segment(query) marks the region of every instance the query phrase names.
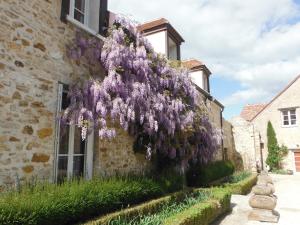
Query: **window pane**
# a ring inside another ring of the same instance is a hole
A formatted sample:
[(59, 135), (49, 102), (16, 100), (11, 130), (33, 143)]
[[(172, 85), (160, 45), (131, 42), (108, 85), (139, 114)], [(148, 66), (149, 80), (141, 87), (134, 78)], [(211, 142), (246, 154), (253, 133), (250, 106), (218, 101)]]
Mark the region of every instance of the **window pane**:
[(82, 12), (84, 12), (85, 8), (85, 0), (75, 0), (75, 8), (81, 11)]
[(291, 119), (294, 120), (296, 120), (296, 115), (291, 115)]
[(291, 125), (296, 125), (296, 120), (291, 120)]
[(66, 156), (59, 156), (58, 159), (58, 169), (57, 176), (58, 182), (62, 182), (67, 176), (68, 159), (68, 157)]
[(289, 117), (288, 116), (284, 116), (283, 119), (285, 120), (289, 120)]
[(74, 156), (73, 167), (73, 177), (78, 177), (83, 176), (84, 168), (84, 156)]
[(78, 128), (76, 125), (75, 129), (74, 140), (74, 154), (84, 154), (85, 152), (85, 145), (86, 141), (84, 140), (83, 142), (81, 134), (81, 128)]
[(69, 142), (69, 126), (65, 127), (61, 126), (60, 133), (61, 134), (59, 144), (59, 154), (68, 154)]
[(284, 116), (287, 116), (288, 115), (288, 111), (284, 111), (282, 112)]
[(84, 15), (80, 12), (75, 9), (74, 14), (74, 19), (78, 20), (79, 22), (84, 23)]
[(290, 110), (290, 114), (293, 115), (297, 114), (296, 113), (296, 110), (294, 109), (295, 110)]
[(70, 99), (68, 97), (68, 92), (67, 91), (63, 91), (62, 96), (62, 102), (61, 109), (64, 110), (68, 107), (70, 103)]
[(289, 125), (289, 121), (284, 121), (283, 125), (284, 124), (285, 125)]

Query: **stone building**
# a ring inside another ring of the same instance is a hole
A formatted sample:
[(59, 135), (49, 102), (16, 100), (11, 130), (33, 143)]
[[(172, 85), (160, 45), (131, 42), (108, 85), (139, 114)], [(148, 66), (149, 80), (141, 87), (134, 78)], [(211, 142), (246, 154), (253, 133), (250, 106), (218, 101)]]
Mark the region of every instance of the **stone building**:
[(300, 84), (300, 76), (297, 76), (288, 86), (268, 103), (266, 104), (258, 104), (245, 106), (240, 116), (230, 120), (233, 126), (233, 130), (236, 150), (242, 155), (244, 163), (247, 168), (256, 169), (257, 166), (265, 168), (266, 164), (265, 162), (268, 154), (267, 143), (267, 126), (269, 120), (272, 124), (276, 133), (279, 145), (284, 145), (288, 147), (289, 151), (283, 163), (283, 168), (296, 172), (300, 172), (300, 130), (299, 126), (300, 110), (299, 112), (300, 100), (299, 92)]
[[(82, 176), (88, 179), (95, 175), (144, 171), (151, 167), (144, 155), (132, 152), (133, 138), (121, 129), (117, 129), (118, 137), (111, 141), (100, 141), (96, 135), (90, 134), (85, 142), (80, 139), (80, 130), (74, 126), (70, 126), (65, 133), (61, 134), (61, 127), (57, 118), (60, 113), (68, 104), (67, 93), (69, 84), (87, 78), (92, 71), (87, 65), (75, 63), (66, 56), (66, 45), (70, 43), (75, 36), (76, 30), (98, 37), (101, 42), (104, 38), (103, 34), (109, 23), (107, 5), (107, 0), (87, 0), (83, 1), (71, 0), (49, 0), (45, 1), (35, 0), (12, 0), (8, 1), (1, 1), (0, 16), (0, 88), (0, 187), (13, 184), (17, 176), (22, 180), (36, 177), (51, 181), (55, 181), (76, 176)], [(191, 69), (197, 71), (201, 71), (206, 75), (205, 85), (199, 88), (211, 109), (212, 119), (218, 127), (222, 128), (222, 114), (223, 106), (209, 94), (209, 71), (204, 64)], [(171, 34), (168, 43), (168, 52), (166, 56), (180, 60), (180, 45), (183, 40), (174, 28), (168, 22), (164, 35)], [(98, 68), (103, 73), (98, 76), (104, 76), (104, 69)], [(219, 158), (224, 157), (221, 148)]]

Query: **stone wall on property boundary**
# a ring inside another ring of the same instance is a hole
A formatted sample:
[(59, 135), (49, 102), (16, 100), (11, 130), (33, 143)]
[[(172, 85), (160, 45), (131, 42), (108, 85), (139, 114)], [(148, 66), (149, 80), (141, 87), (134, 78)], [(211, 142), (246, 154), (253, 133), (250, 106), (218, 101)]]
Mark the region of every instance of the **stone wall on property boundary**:
[[(29, 0), (23, 1), (11, 0), (9, 1), (1, 1), (0, 14), (0, 121), (0, 188), (4, 186), (14, 184), (17, 173), (21, 180), (30, 179), (35, 176), (52, 181), (55, 161), (54, 139), (56, 119), (58, 82), (69, 84), (80, 78), (86, 78), (90, 71), (85, 65), (73, 63), (66, 57), (66, 45), (74, 38), (75, 28), (71, 23), (64, 24), (60, 20), (61, 0)], [(143, 158), (141, 163), (137, 163), (141, 157), (133, 154), (130, 146), (131, 140), (127, 139), (126, 134), (123, 134), (109, 144), (102, 142), (106, 150), (102, 146), (94, 151), (94, 158), (95, 174), (109, 172), (121, 169), (127, 171), (142, 169), (145, 163)], [(97, 163), (99, 157), (103, 159), (101, 163)]]

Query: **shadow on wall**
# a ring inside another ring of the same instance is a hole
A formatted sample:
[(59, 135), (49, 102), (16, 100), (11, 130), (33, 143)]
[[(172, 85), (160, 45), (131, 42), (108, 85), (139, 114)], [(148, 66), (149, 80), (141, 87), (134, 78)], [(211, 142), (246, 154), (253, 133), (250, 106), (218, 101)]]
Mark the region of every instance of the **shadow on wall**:
[(232, 154), (229, 160), (231, 160), (234, 164), (237, 171), (243, 171), (245, 169), (243, 159), (240, 153), (236, 151), (234, 139), (233, 135), (232, 138)]
[(235, 166), (236, 170), (241, 171), (245, 169), (245, 163), (242, 156), (240, 152), (237, 151), (235, 143), (233, 129), (233, 125), (229, 122), (224, 119), (223, 123), (224, 125), (223, 129), (224, 135), (224, 158), (225, 160), (229, 160), (233, 162)]

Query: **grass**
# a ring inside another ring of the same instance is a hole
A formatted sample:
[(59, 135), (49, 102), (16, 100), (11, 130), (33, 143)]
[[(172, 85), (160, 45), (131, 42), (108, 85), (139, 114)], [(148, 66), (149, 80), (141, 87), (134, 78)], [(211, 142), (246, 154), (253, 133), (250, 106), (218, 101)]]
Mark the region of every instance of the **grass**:
[(152, 214), (144, 215), (140, 215), (130, 220), (118, 219), (114, 220), (109, 223), (111, 225), (157, 225), (162, 224), (162, 222), (166, 219), (171, 216), (179, 213), (191, 207), (192, 206), (209, 198), (210, 194), (210, 192), (206, 191), (199, 191), (197, 192), (186, 196), (186, 198), (182, 201), (178, 203), (179, 202), (173, 202), (169, 204), (164, 205), (159, 212)]

